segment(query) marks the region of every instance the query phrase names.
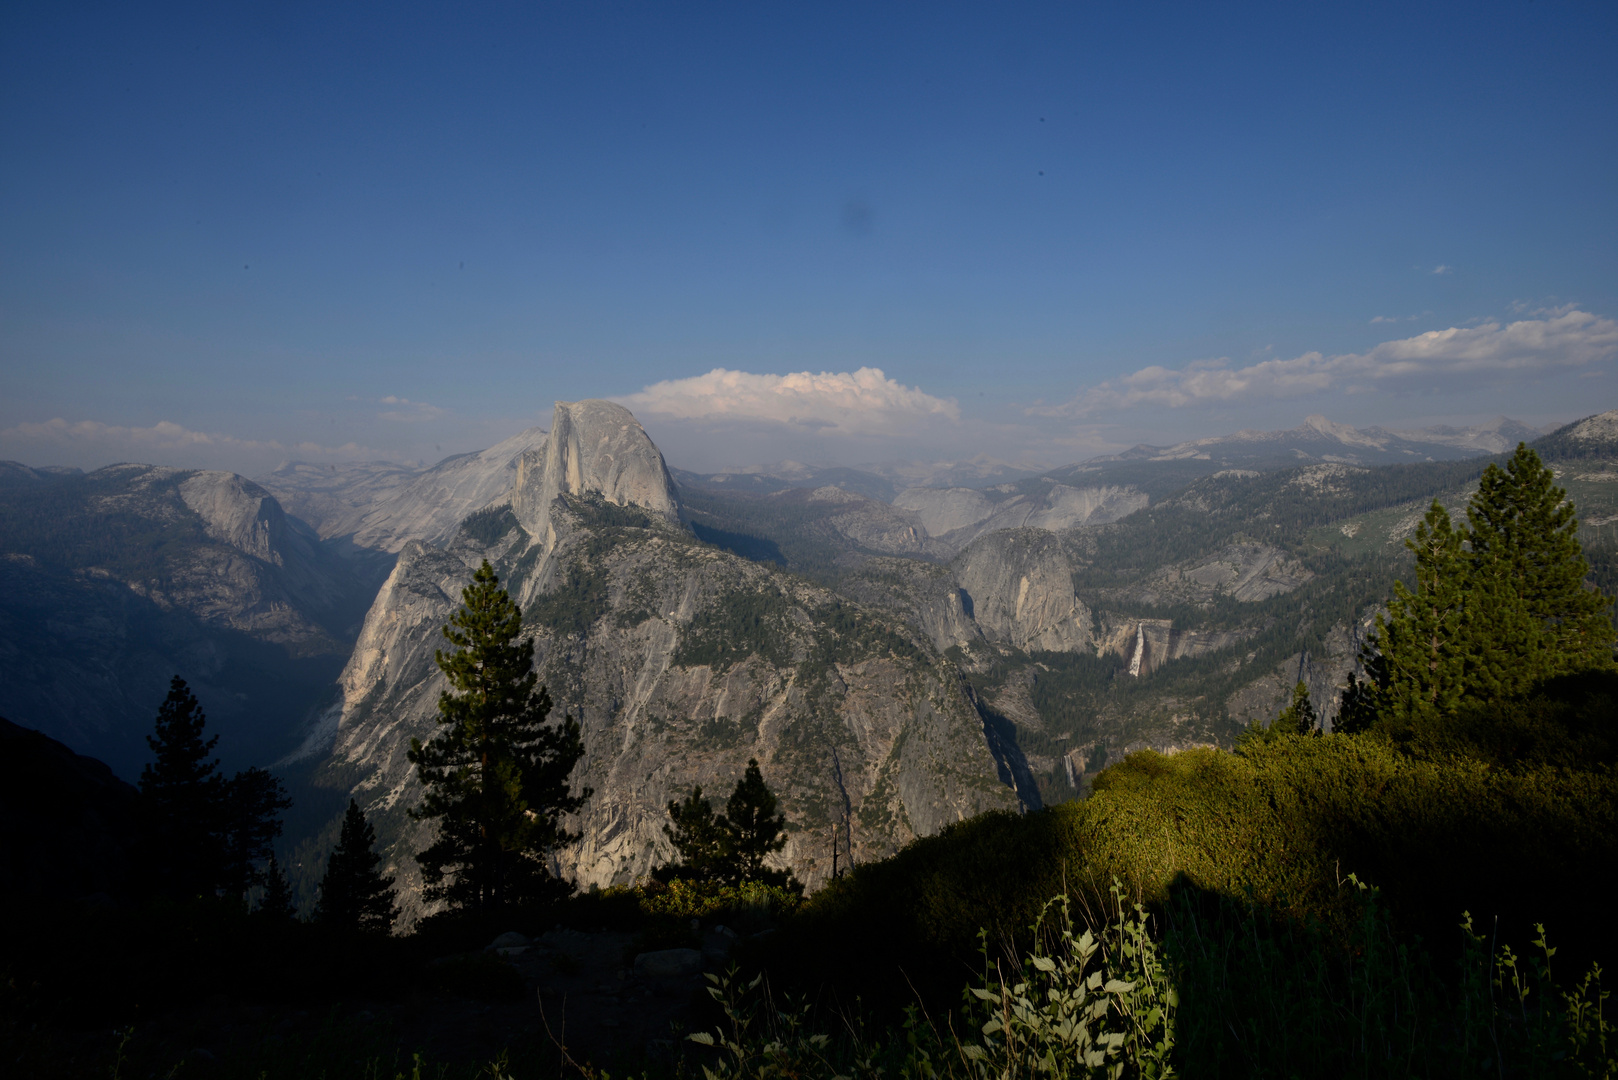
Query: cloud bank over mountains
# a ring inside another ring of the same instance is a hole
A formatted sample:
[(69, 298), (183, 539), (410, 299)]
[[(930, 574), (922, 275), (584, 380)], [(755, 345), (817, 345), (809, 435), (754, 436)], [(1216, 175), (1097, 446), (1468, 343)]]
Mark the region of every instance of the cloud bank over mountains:
[(1383, 343), (1365, 352), (1329, 356), (1313, 351), (1291, 359), (1266, 360), (1234, 369), (1223, 360), (1194, 363), (1180, 369), (1151, 366), (1085, 389), (1063, 405), (1030, 407), (1030, 416), (1086, 417), (1140, 407), (1175, 408), (1246, 401), (1290, 399), (1326, 392), (1359, 393), (1377, 389), (1441, 391), (1480, 381), (1505, 382), (1594, 365), (1618, 355), (1618, 322), (1570, 307), (1541, 313), (1542, 317), (1503, 324), (1493, 320), (1468, 328), (1453, 327)]
[[(787, 460), (832, 464), (961, 460), (984, 454), (1044, 467), (1123, 449), (1140, 441), (1162, 444), (1229, 433), (1239, 427), (1288, 428), (1305, 409), (1364, 424), (1410, 424), (1413, 418), (1395, 414), (1420, 410), (1422, 423), (1470, 422), (1486, 411), (1567, 420), (1611, 405), (1607, 383), (1553, 383), (1556, 375), (1609, 375), (1618, 352), (1618, 321), (1570, 305), (1510, 320), (1494, 319), (1383, 342), (1363, 351), (1328, 355), (1318, 351), (1235, 366), (1223, 359), (1174, 367), (1150, 366), (1084, 387), (1060, 404), (1005, 403), (964, 412), (959, 402), (890, 377), (880, 367), (864, 366), (852, 371), (761, 373), (718, 367), (699, 375), (663, 380), (615, 399), (634, 411), (674, 465), (703, 472)], [(285, 438), (258, 439), (194, 430), (167, 420), (146, 427), (59, 418), (0, 427), (0, 458), (91, 468), (121, 460), (258, 473), (290, 460), (337, 463), (378, 460), (432, 462), (452, 453), (480, 450), (535, 421), (496, 418), (491, 410), (510, 408), (514, 389), (490, 403), (490, 414), (481, 416), (398, 395), (347, 399), (347, 415), (322, 414), (320, 422)], [(542, 387), (535, 387), (532, 405), (543, 413), (551, 404)]]
[(955, 400), (936, 397), (887, 377), (880, 368), (863, 367), (853, 372), (800, 372), (781, 375), (759, 374), (716, 368), (700, 376), (659, 382), (618, 400), (633, 411), (660, 414), (684, 420), (723, 420), (766, 421), (829, 434), (882, 435), (940, 420), (958, 421), (962, 415)]

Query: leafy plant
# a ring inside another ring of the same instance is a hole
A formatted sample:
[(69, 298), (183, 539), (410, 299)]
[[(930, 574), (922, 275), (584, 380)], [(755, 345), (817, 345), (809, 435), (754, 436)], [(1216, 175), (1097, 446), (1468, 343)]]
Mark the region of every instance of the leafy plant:
[(1033, 945), (1017, 975), (1008, 978), (989, 964), (987, 933), (981, 936), (986, 972), (992, 972), (985, 985), (967, 988), (967, 1015), (977, 1020), (983, 1041), (961, 1043), (960, 1052), (969, 1075), (984, 1080), (1008, 1076), (1041, 1076), (1057, 1078), (1128, 1075), (1165, 1080), (1171, 1076), (1178, 994), (1150, 932), (1143, 907), (1125, 905), (1121, 886), (1115, 881), (1111, 888), (1118, 917), (1100, 937), (1088, 929), (1076, 933), (1066, 895), (1048, 900), (1031, 930)]

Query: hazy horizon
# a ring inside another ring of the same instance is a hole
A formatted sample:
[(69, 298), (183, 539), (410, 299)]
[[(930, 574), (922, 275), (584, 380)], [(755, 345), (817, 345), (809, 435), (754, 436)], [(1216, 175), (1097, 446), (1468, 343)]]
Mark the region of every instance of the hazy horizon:
[[(252, 456), (290, 448), (212, 446), (207, 444), (193, 444), (142, 458), (110, 460), (83, 457), (78, 460), (13, 460), (32, 468), (78, 468), (87, 472), (117, 464), (144, 464), (186, 469), (219, 469), (251, 477), (269, 475), (279, 468), (295, 465), (331, 466), (390, 465), (425, 471), (450, 460), (490, 449), (486, 445), (428, 459), (305, 457), (293, 455), (260, 458), (274, 463), (268, 466), (237, 469), (208, 459), (239, 454)], [(1019, 471), (1040, 471), (1103, 457), (1144, 445), (1166, 448), (1179, 444), (1137, 442), (1078, 457), (1040, 459), (1029, 457), (1010, 459), (984, 453), (964, 454), (953, 457), (895, 457), (861, 460), (803, 459), (786, 456), (745, 460), (694, 459), (677, 460), (664, 453), (670, 467), (690, 472), (712, 474), (778, 470), (795, 466), (814, 469), (839, 467), (888, 471), (906, 466), (962, 465), (976, 462), (991, 463)], [(1366, 425), (1360, 429), (1379, 428), (1393, 433), (1416, 434), (1428, 429), (1489, 427), (1498, 421), (1526, 423), (1519, 418), (1500, 414), (1469, 424), (1434, 424), (1421, 427), (1377, 425)], [(1241, 429), (1183, 439), (1179, 443), (1257, 431), (1293, 431), (1305, 426), (1309, 418), (1300, 418), (1298, 423), (1275, 429)], [(1544, 433), (1594, 414), (1585, 414), (1540, 425), (1526, 424)], [(503, 438), (513, 438), (522, 431), (510, 431)], [(647, 433), (664, 449), (650, 428)], [(548, 425), (529, 425), (543, 429)]]

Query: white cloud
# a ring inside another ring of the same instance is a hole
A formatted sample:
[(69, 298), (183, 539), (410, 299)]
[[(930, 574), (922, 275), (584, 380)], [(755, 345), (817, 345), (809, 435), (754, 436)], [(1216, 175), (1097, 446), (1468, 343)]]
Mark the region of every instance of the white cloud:
[(1315, 351), (1287, 360), (1271, 360), (1231, 369), (1226, 360), (1198, 362), (1176, 370), (1155, 365), (1087, 389), (1063, 405), (1028, 409), (1030, 415), (1090, 415), (1101, 411), (1146, 406), (1177, 407), (1228, 402), (1291, 398), (1324, 391), (1355, 393), (1379, 387), (1409, 389), (1536, 377), (1555, 370), (1582, 367), (1618, 356), (1618, 322), (1568, 307), (1538, 313), (1542, 318), (1434, 331), (1378, 345), (1365, 353), (1327, 356)]
[(1433, 269), (1430, 273), (1438, 276), (1448, 275), (1453, 272), (1453, 267), (1445, 264), (1440, 264)]
[(445, 413), (444, 409), (430, 404), (393, 395), (388, 395), (379, 399), (382, 404), (401, 407), (377, 413), (379, 418), (397, 422), (415, 422), (435, 420), (439, 418)]
[(41, 422), (24, 422), (0, 430), (0, 451), (35, 464), (69, 464), (92, 468), (119, 460), (197, 468), (220, 468), (223, 461), (238, 469), (265, 467), (293, 457), (325, 461), (355, 461), (386, 456), (352, 442), (334, 448), (311, 442), (284, 443), (274, 440), (250, 440), (219, 433), (194, 431), (166, 420), (149, 427), (127, 427), (86, 420), (72, 422), (59, 418)]
[(885, 436), (922, 427), (937, 420), (959, 421), (961, 412), (955, 400), (938, 398), (888, 378), (880, 369), (865, 367), (851, 373), (804, 372), (781, 375), (759, 374), (716, 368), (703, 375), (656, 383), (619, 400), (632, 410), (695, 421), (781, 424), (800, 431), (820, 434)]

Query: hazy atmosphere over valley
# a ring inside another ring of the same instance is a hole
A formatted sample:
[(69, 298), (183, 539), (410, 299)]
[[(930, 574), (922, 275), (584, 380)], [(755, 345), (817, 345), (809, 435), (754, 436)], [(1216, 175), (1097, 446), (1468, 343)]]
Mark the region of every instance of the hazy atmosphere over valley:
[[(437, 5), (21, 5), (0, 11), (0, 710), (1, 888), (134, 918), (178, 843), (157, 828), (164, 741), (194, 693), (223, 771), (211, 791), (236, 868), (201, 891), (282, 945), (370, 975), (363, 1021), (413, 1029), (446, 1061), (483, 1060), (538, 1023), (514, 1004), (460, 1043), (481, 994), (577, 1002), (579, 1058), (695, 1076), (669, 1026), (703, 1022), (702, 975), (738, 958), (782, 973), (780, 985), (889, 1004), (950, 992), (995, 888), (1018, 889), (1007, 950), (1056, 887), (1101, 903), (1140, 897), (1159, 937), (1210, 897), (1330, 935), (1375, 925), (1343, 882), (1387, 884), (1394, 935), (1450, 931), (1483, 852), (1562, 843), (1606, 877), (1551, 876), (1580, 896), (1605, 895), (1613, 865), (1611, 596), (1618, 573), (1618, 22), (1611, 5)], [(456, 827), (432, 802), (450, 781), (429, 763), (470, 679), (450, 658), (496, 623), (508, 596), (522, 629), (466, 670), (532, 669), (552, 708), (524, 775), (517, 877), (436, 870)], [(1467, 643), (1466, 678), (1397, 713), (1399, 620), (1443, 609), (1428, 642), (1509, 627), (1530, 644)], [(337, 874), (353, 870), (391, 902), (379, 938), (337, 930)], [(1483, 583), (1499, 506), (1542, 531), (1506, 586)], [(1378, 813), (1310, 832), (1291, 799), (1376, 790)], [(1470, 793), (1517, 781), (1485, 797), (1532, 822), (1458, 841)], [(1581, 899), (1567, 904), (1580, 964), (1617, 940)], [(1415, 874), (1430, 841), (1465, 863), (1437, 901)], [(1201, 811), (1168, 787), (1219, 786), (1264, 809)], [(827, 975), (825, 941), (866, 941), (869, 967)], [(148, 1037), (154, 1064), (188, 1038), (224, 1061), (226, 1042), (174, 1029)], [(1107, 1053), (1150, 1076), (1142, 1026)], [(153, 941), (200, 926), (176, 892)], [(1273, 823), (1255, 840), (1196, 831), (1257, 816)], [(1378, 840), (1407, 798), (1425, 825)], [(909, 992), (881, 981), (926, 953)], [(1527, 891), (1497, 909), (1528, 919)], [(1559, 586), (1520, 583), (1550, 565)]]

